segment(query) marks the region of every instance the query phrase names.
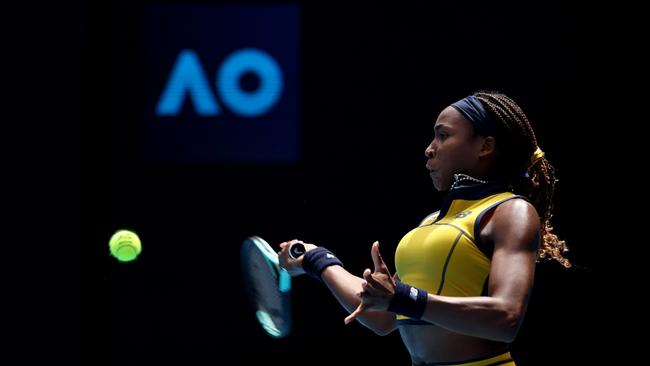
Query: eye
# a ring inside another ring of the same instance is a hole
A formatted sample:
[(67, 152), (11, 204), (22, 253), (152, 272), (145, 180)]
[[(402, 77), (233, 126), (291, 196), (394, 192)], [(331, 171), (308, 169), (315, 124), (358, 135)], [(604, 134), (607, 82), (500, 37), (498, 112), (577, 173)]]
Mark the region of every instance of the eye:
[(448, 134), (447, 133), (443, 131), (439, 131), (438, 134), (438, 138), (442, 140), (444, 140), (447, 136), (448, 138)]

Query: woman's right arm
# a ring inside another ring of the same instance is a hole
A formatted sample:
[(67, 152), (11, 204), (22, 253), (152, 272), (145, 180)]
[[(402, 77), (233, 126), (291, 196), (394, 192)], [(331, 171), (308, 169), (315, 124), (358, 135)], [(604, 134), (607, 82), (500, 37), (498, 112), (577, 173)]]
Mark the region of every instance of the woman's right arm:
[[(337, 265), (333, 265), (324, 269), (321, 275), (323, 281), (330, 291), (344, 308), (350, 313), (354, 311), (362, 301), (356, 294), (362, 291), (362, 285), (365, 281), (363, 278), (355, 276), (350, 273), (342, 267)], [(379, 335), (387, 335), (397, 328), (397, 324), (395, 314), (387, 311), (367, 311), (357, 318), (363, 325)], [(281, 266), (289, 271), (294, 277), (304, 273), (302, 269), (302, 256), (295, 261), (289, 256), (288, 251), (290, 244), (298, 240), (294, 240), (279, 244), (282, 249), (278, 254)], [(305, 247), (307, 251), (314, 249), (315, 245), (304, 243)]]
[[(359, 305), (361, 300), (356, 294), (362, 290), (362, 286), (364, 279), (353, 275), (346, 271), (342, 266), (328, 266), (322, 273), (321, 277), (329, 289), (343, 307), (350, 313), (354, 311)], [(370, 311), (365, 313), (357, 318), (362, 324), (379, 335), (387, 335), (397, 328), (397, 324), (395, 314), (387, 311)]]

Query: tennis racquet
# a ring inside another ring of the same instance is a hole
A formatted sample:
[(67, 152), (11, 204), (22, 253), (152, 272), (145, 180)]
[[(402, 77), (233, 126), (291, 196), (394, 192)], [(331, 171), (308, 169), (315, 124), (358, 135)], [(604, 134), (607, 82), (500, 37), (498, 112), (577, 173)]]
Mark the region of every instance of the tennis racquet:
[[(290, 333), (292, 317), (291, 308), (291, 275), (279, 265), (278, 255), (266, 241), (257, 236), (251, 236), (243, 241), (241, 248), (241, 261), (242, 273), (248, 296), (258, 321), (266, 333), (272, 337), (277, 338), (284, 338)], [(295, 259), (304, 254), (305, 250), (303, 243), (293, 243), (289, 250), (290, 256)]]

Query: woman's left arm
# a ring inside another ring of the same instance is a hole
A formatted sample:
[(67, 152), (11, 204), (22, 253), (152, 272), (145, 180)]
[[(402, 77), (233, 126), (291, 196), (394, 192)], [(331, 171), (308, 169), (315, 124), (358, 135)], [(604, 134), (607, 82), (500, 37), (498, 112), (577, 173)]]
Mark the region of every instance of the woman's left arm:
[(533, 286), (535, 266), (540, 237), (540, 219), (534, 207), (526, 201), (517, 199), (508, 201), (497, 207), (491, 219), (494, 248), (489, 276), (488, 296), (474, 297), (452, 297), (429, 294), (422, 319), (452, 331), (472, 336), (510, 343), (515, 339), (525, 314), (530, 294)]
[[(488, 296), (466, 297), (453, 297), (428, 294), (424, 311), (421, 319), (457, 333), (509, 343), (514, 340), (524, 317), (534, 280), (534, 273), (539, 243), (540, 219), (534, 207), (524, 200), (515, 199), (504, 203), (496, 208), (490, 222), (492, 226), (489, 237), (494, 244), (494, 248), (488, 282)], [(362, 285), (363, 291), (357, 295), (362, 298), (362, 304), (346, 319), (346, 323), (367, 310), (386, 310), (395, 292), (395, 283), (382, 260), (378, 248), (373, 247), (372, 253), (375, 264), (375, 271), (366, 270), (363, 276), (365, 281)]]

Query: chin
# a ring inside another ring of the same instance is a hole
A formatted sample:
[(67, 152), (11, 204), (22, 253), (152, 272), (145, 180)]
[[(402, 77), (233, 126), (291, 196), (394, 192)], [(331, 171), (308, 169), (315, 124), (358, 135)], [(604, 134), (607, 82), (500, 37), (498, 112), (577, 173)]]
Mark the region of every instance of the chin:
[(440, 192), (441, 191), (442, 191), (441, 187), (441, 183), (437, 180), (436, 179), (432, 179), (433, 183), (435, 189)]
[(435, 181), (434, 179), (433, 184), (435, 189), (439, 192), (445, 192), (450, 190), (451, 186), (451, 184), (448, 184), (446, 185), (439, 181)]

